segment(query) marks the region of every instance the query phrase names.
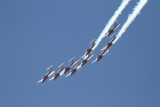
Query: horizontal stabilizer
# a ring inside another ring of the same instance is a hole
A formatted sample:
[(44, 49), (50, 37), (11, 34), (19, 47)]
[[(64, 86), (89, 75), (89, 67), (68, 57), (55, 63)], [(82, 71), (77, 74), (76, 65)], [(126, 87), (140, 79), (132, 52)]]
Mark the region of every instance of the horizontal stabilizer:
[(93, 39), (90, 44), (94, 45), (95, 43), (95, 39)]
[(115, 38), (116, 36), (115, 37), (116, 33), (114, 33), (111, 37), (111, 38)]
[(52, 64), (51, 66), (46, 69), (46, 70), (50, 70), (53, 66)]
[(57, 68), (59, 68), (63, 69), (64, 67), (63, 68), (64, 63), (63, 63)]
[(77, 62), (76, 60), (77, 65), (80, 65), (80, 60), (78, 60)]

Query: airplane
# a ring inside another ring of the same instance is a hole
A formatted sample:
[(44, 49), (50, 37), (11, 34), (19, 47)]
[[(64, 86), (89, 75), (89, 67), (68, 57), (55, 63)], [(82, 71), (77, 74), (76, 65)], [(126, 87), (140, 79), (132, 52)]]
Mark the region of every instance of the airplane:
[(102, 59), (105, 54), (109, 52), (109, 50), (104, 50), (101, 54), (97, 56), (96, 60), (95, 60), (91, 63), (97, 62)]
[(37, 82), (37, 83), (41, 82), (42, 83), (48, 79), (55, 71), (53, 71), (52, 67), (53, 65), (49, 67), (45, 70), (49, 70), (49, 71), (46, 75), (42, 77), (42, 79)]
[(49, 80), (54, 80), (58, 78), (63, 70), (64, 69), (63, 65), (64, 63), (60, 65), (59, 68), (61, 68), (58, 72), (54, 74), (54, 76)]
[(75, 63), (77, 63), (77, 66), (73, 69), (71, 71), (66, 77), (71, 76), (76, 73), (76, 72), (79, 68), (80, 70), (81, 64), (79, 61), (79, 60)]
[(76, 62), (72, 59), (74, 59), (74, 57), (68, 62), (72, 62), (71, 63), (67, 68), (66, 66), (60, 75), (62, 75), (68, 72), (71, 68)]
[(108, 48), (110, 48), (113, 44), (113, 43), (116, 38), (115, 34), (110, 37), (114, 38), (108, 43), (107, 43), (105, 47), (101, 49), (101, 51), (108, 50)]
[(92, 53), (94, 47), (96, 43), (95, 44), (95, 39), (89, 44), (92, 44), (90, 48), (87, 49), (85, 53), (81, 58), (82, 58), (90, 54), (91, 53)]
[(93, 55), (94, 54), (90, 54), (86, 57), (88, 58), (83, 59), (81, 63), (81, 67), (85, 65), (90, 59)]
[(117, 24), (115, 21), (114, 26), (114, 27), (108, 31), (105, 35), (107, 36), (111, 35), (120, 24)]

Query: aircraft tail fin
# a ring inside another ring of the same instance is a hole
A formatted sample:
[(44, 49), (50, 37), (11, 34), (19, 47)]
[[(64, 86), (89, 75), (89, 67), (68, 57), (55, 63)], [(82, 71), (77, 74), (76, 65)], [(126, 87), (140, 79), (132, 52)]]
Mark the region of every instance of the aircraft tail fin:
[(57, 68), (59, 68), (63, 69), (65, 67), (63, 65), (65, 64), (63, 63)]
[(74, 57), (68, 62), (74, 63), (76, 61), (72, 60), (74, 59)]
[(80, 65), (80, 60), (78, 60), (77, 62), (76, 60), (77, 65)]
[(114, 33), (111, 37), (111, 38), (115, 38), (116, 36), (115, 37), (116, 33)]
[(109, 50), (105, 50), (107, 51), (103, 54), (104, 57), (105, 54), (109, 52)]
[(90, 43), (90, 44), (94, 45), (95, 43), (95, 39), (93, 39)]

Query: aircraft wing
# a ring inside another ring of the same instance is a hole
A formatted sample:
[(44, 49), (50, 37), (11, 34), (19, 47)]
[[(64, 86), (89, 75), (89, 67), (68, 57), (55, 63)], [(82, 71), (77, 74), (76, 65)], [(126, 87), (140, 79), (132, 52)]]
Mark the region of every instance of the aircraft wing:
[(98, 60), (97, 59), (92, 62), (93, 63), (94, 63)]
[(65, 76), (67, 77), (71, 75), (71, 71), (68, 75)]
[(102, 48), (101, 51), (104, 51), (106, 48), (106, 46)]
[(49, 81), (53, 80), (55, 77), (53, 75), (53, 77), (49, 79)]
[(55, 71), (53, 71), (48, 75), (49, 77), (54, 74)]
[(43, 79), (42, 79), (37, 82), (38, 83), (39, 83), (43, 81)]

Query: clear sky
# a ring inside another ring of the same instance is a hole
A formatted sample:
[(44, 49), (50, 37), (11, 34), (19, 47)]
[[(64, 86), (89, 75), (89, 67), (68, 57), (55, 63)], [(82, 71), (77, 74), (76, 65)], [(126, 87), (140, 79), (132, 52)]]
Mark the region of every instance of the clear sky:
[[(47, 81), (43, 84), (37, 84), (37, 81), (40, 80), (43, 75), (47, 73), (46, 68), (52, 64), (57, 72), (59, 70), (57, 67), (64, 62), (65, 66), (69, 65), (68, 61), (74, 56), (76, 61), (84, 54), (85, 50), (89, 47), (89, 43), (95, 38), (97, 39), (106, 24), (120, 4), (122, 0), (0, 0), (0, 76), (0, 107), (160, 107), (160, 55), (160, 43), (159, 41), (160, 37), (159, 33), (160, 17), (160, 0), (149, 0), (146, 6), (142, 9), (141, 14), (137, 16), (135, 20), (115, 45), (110, 48), (110, 52), (98, 63), (90, 64), (100, 52), (100, 50), (111, 38), (104, 38), (103, 40), (94, 52), (94, 56), (89, 63), (79, 70), (75, 75), (67, 78), (63, 76), (54, 81)], [(116, 31), (120, 29), (127, 18), (128, 14), (132, 12), (132, 8), (137, 4), (138, 0), (132, 0), (117, 20), (121, 25)]]

